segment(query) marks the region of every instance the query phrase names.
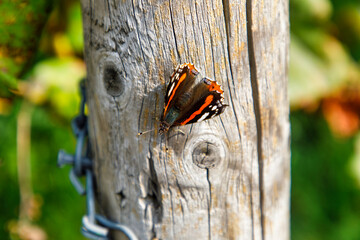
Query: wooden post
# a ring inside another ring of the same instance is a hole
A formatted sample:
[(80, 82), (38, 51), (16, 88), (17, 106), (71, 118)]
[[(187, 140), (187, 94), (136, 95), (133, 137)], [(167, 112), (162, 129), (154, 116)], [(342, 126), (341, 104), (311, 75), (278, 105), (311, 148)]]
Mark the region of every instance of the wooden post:
[[(87, 85), (91, 142), (94, 155), (99, 209), (108, 217), (130, 227), (140, 239), (289, 239), (289, 197), (290, 185), (289, 110), (287, 92), (287, 78), (289, 35), (288, 0), (204, 1), (116, 1), (82, 0), (86, 60), (88, 75)], [(183, 62), (193, 62), (202, 74), (219, 82), (224, 90), (224, 100), (229, 106), (221, 116), (199, 123), (173, 128), (163, 136), (156, 131), (137, 137), (138, 132), (159, 127), (159, 119), (163, 108), (165, 88), (175, 67)]]

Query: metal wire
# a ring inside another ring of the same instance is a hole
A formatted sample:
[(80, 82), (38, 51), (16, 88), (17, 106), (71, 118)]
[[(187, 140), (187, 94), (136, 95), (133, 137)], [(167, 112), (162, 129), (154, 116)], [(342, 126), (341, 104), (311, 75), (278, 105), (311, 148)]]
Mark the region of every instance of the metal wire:
[[(76, 149), (74, 155), (68, 154), (61, 149), (58, 154), (58, 166), (61, 167), (65, 165), (71, 165), (73, 166), (69, 174), (69, 178), (74, 187), (80, 195), (85, 195), (86, 197), (87, 210), (86, 215), (83, 216), (82, 221), (82, 227), (81, 231), (84, 236), (90, 239), (99, 240), (108, 240), (109, 229), (120, 231), (126, 235), (131, 240), (136, 240), (138, 239), (131, 229), (126, 226), (107, 219), (103, 216), (96, 214), (94, 191), (92, 161), (84, 152), (89, 152), (87, 148), (86, 141), (88, 132), (87, 129), (87, 117), (85, 113), (86, 94), (84, 80), (80, 84), (82, 100), (81, 101), (79, 115), (72, 120), (72, 128), (76, 138)], [(85, 176), (86, 180), (86, 188), (84, 187), (79, 178)]]

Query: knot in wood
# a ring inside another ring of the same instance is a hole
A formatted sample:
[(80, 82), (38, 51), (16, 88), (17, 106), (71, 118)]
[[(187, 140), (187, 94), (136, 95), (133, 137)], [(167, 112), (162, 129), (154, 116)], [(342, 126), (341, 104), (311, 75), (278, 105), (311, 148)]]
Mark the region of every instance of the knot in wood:
[(124, 81), (125, 77), (123, 71), (120, 70), (116, 68), (116, 66), (112, 63), (106, 63), (103, 70), (103, 76), (102, 76), (104, 83), (105, 88), (108, 94), (114, 97), (116, 97), (122, 95), (124, 91), (125, 82)]
[(184, 152), (185, 157), (190, 160), (191, 159), (193, 163), (198, 167), (204, 169), (208, 169), (218, 167), (221, 163), (225, 161), (227, 149), (222, 139), (218, 136), (212, 133), (204, 130), (201, 134), (197, 134), (190, 138), (185, 147)]
[(220, 151), (219, 146), (208, 141), (206, 141), (199, 143), (193, 150), (192, 157), (194, 164), (195, 164), (199, 167), (205, 169), (213, 168), (218, 165), (221, 160)]
[(133, 93), (133, 84), (134, 80), (131, 78), (132, 74), (130, 73), (128, 68), (121, 62), (117, 53), (109, 52), (102, 52), (95, 57), (100, 59), (96, 62), (100, 62), (99, 63), (96, 74), (96, 78), (99, 79), (102, 84), (101, 88), (103, 92), (107, 94), (108, 98), (107, 98), (111, 103), (115, 103), (118, 110), (123, 110), (128, 104)]

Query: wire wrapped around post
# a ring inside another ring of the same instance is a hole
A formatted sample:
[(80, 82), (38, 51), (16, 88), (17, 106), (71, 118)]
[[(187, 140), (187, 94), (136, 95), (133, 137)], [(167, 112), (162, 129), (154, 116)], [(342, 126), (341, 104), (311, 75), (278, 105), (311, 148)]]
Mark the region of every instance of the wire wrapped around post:
[[(88, 134), (87, 125), (87, 117), (85, 113), (86, 94), (85, 87), (85, 80), (80, 82), (81, 94), (81, 101), (79, 114), (72, 121), (71, 125), (76, 138), (76, 149), (74, 155), (69, 154), (62, 150), (59, 151), (58, 156), (58, 166), (61, 167), (65, 165), (72, 165), (69, 175), (70, 180), (74, 187), (80, 195), (86, 195), (87, 210), (86, 215), (83, 216), (82, 221), (82, 234), (89, 239), (109, 240), (109, 229), (120, 231), (126, 235), (131, 240), (136, 240), (138, 239), (131, 229), (121, 224), (108, 220), (103, 216), (96, 213), (95, 206), (94, 185), (93, 180), (94, 178), (91, 158), (89, 158), (89, 144), (87, 144), (87, 138)], [(84, 187), (79, 178), (85, 176), (86, 180), (86, 187)]]

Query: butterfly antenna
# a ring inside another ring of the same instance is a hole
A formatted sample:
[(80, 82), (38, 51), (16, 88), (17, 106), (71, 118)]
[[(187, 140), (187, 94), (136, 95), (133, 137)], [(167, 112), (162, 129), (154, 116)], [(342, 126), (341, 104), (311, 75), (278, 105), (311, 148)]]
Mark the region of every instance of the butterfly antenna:
[(140, 132), (136, 135), (139, 136), (149, 132), (153, 131), (156, 129), (152, 129), (147, 131), (141, 132)]

